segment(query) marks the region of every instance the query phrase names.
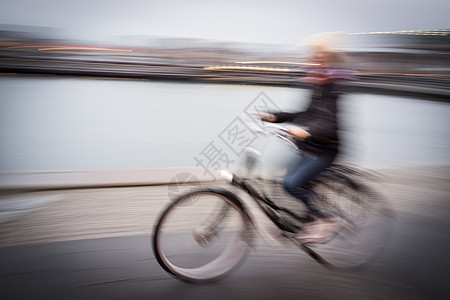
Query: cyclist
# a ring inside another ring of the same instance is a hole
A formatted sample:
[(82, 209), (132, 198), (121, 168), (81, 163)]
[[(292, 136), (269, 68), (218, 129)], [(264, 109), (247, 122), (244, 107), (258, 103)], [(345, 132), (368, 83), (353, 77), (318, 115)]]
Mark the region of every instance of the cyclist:
[[(314, 194), (307, 186), (308, 182), (331, 165), (339, 152), (339, 137), (338, 133), (339, 127), (337, 116), (337, 104), (340, 93), (336, 85), (338, 80), (354, 79), (353, 75), (349, 70), (335, 68), (338, 54), (317, 48), (312, 58), (314, 63), (318, 68), (311, 70), (301, 81), (313, 84), (311, 102), (306, 111), (291, 113), (286, 112), (268, 113), (261, 113), (262, 121), (277, 123), (288, 122), (295, 124), (286, 126), (286, 132), (294, 138), (298, 146), (302, 150), (302, 154), (293, 162), (284, 179), (284, 188), (292, 195), (305, 203), (309, 211), (308, 217), (309, 221), (298, 235), (298, 240), (302, 243), (327, 241), (341, 226), (339, 218), (317, 208), (314, 204)], [(306, 126), (305, 130), (297, 125)]]

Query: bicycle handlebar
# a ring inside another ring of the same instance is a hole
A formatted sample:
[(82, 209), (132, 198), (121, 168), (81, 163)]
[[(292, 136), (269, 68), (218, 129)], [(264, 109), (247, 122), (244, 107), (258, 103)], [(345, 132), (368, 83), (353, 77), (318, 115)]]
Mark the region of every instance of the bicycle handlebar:
[[(289, 134), (287, 134), (288, 129), (284, 126), (279, 124), (273, 123), (269, 123), (262, 121), (262, 126), (260, 126), (254, 131), (257, 131), (268, 135), (270, 134), (275, 136), (283, 141), (293, 148), (298, 151), (300, 151), (300, 150)], [(272, 130), (267, 130), (269, 129), (274, 129)]]

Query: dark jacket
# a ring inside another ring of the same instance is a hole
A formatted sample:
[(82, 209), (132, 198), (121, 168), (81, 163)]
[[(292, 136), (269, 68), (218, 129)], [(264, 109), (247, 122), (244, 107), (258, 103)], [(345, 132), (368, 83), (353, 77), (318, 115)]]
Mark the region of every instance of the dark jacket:
[(277, 118), (277, 123), (288, 122), (300, 125), (312, 135), (304, 141), (296, 140), (297, 146), (306, 153), (311, 155), (325, 157), (331, 160), (335, 158), (338, 153), (339, 147), (339, 142), (338, 131), (339, 129), (337, 117), (337, 101), (339, 97), (339, 93), (336, 89), (334, 83), (324, 85), (314, 85), (312, 92), (312, 99), (310, 104), (306, 111), (293, 113), (284, 112), (274, 113)]

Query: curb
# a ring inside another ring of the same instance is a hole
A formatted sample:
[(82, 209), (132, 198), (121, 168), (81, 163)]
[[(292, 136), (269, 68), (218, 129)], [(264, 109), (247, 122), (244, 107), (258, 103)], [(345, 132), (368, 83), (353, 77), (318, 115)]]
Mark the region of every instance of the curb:
[(202, 168), (187, 167), (185, 168), (142, 169), (134, 170), (112, 170), (78, 171), (40, 172), (26, 172), (22, 173), (14, 172), (0, 172), (0, 192), (15, 191), (26, 191), (49, 190), (87, 188), (120, 187), (142, 186), (163, 185), (173, 183), (177, 184), (211, 181), (215, 179), (210, 175), (206, 174)]

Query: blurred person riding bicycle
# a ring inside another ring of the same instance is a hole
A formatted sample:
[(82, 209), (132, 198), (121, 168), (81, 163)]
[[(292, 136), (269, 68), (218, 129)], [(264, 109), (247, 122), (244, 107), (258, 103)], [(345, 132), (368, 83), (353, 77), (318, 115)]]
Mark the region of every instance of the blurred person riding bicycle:
[(274, 123), (281, 123), (288, 122), (293, 125), (286, 125), (286, 131), (295, 141), (298, 147), (303, 152), (289, 165), (291, 166), (284, 178), (283, 186), (287, 192), (304, 202), (308, 209), (310, 222), (302, 232), (298, 234), (298, 238), (301, 243), (320, 242), (328, 240), (333, 233), (340, 228), (340, 221), (338, 217), (320, 209), (315, 205), (314, 194), (307, 184), (332, 165), (339, 153), (340, 140), (339, 135), (338, 104), (341, 92), (338, 85), (338, 81), (355, 79), (353, 72), (343, 67), (344, 60), (342, 52), (327, 50), (327, 44), (314, 45), (309, 65), (313, 66), (300, 81), (312, 85), (311, 101), (308, 108), (304, 111), (296, 112), (269, 112), (260, 114), (261, 120)]

